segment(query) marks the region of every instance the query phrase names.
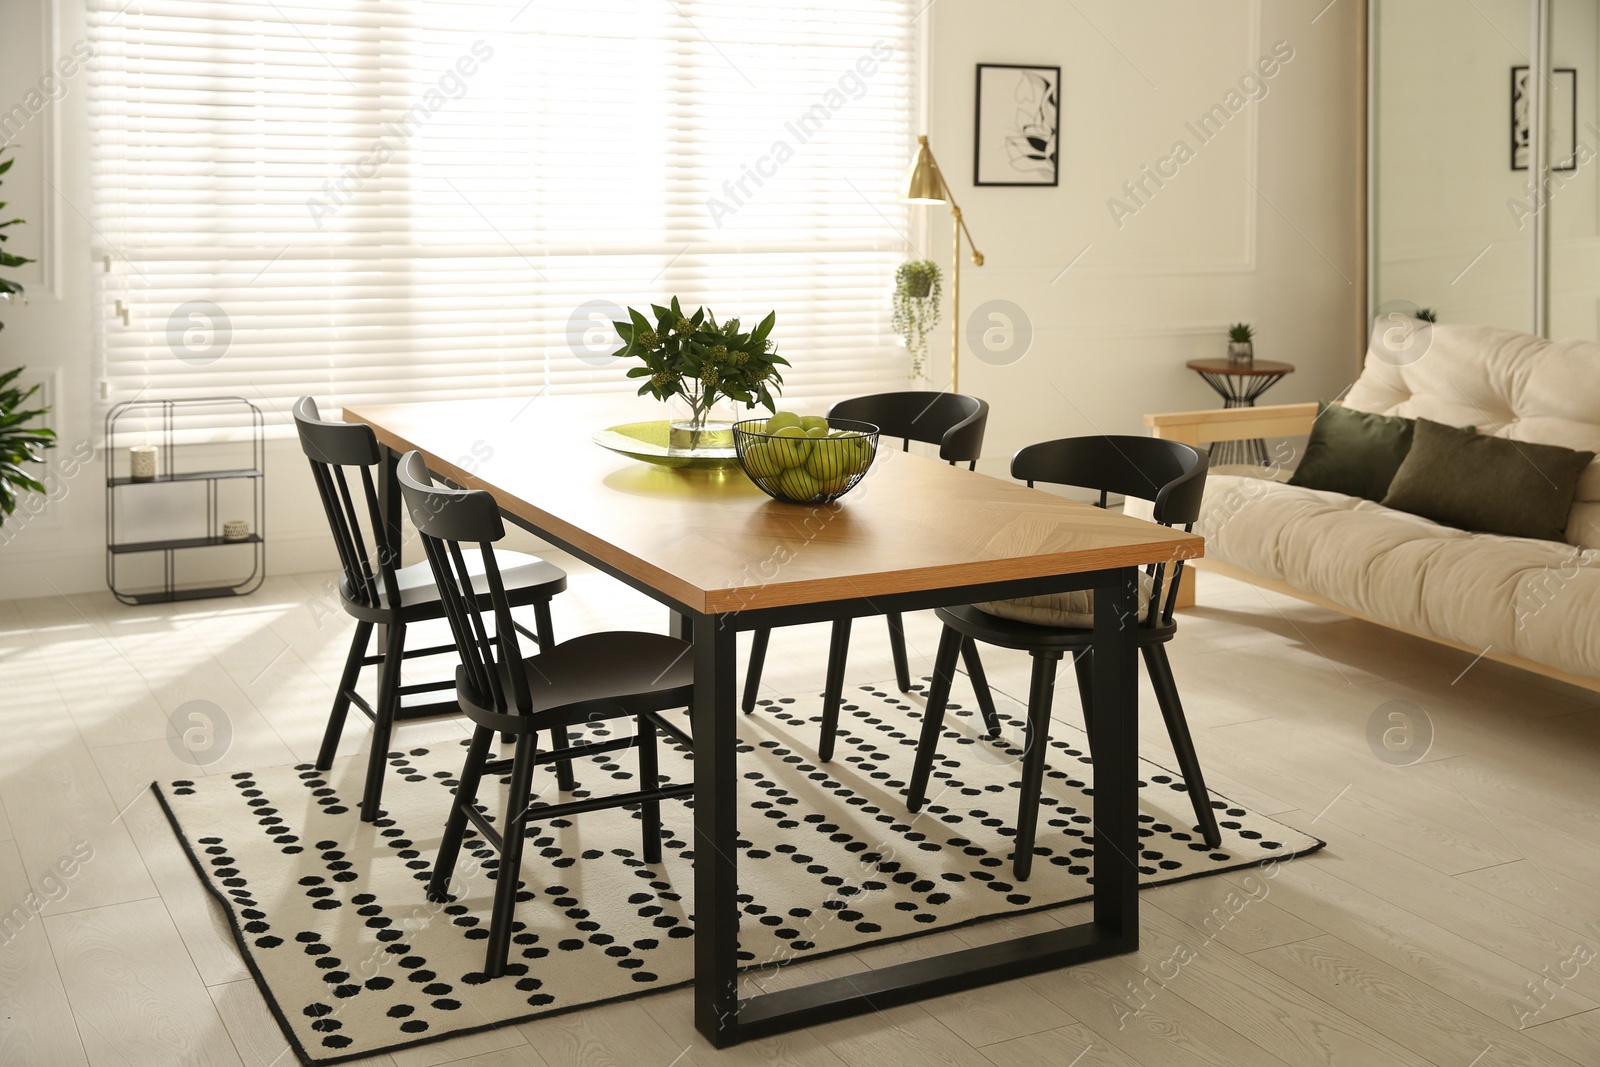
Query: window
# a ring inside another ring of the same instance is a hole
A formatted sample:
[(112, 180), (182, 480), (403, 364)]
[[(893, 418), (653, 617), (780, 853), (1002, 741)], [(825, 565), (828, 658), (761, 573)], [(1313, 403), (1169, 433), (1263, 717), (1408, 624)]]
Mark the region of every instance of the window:
[(914, 131), (914, 6), (902, 0), (846, 0), (780, 5), (650, 0), (463, 2), (459, 0), (277, 0), (265, 3), (175, 0), (91, 0), (93, 175), (100, 288), (96, 341), (109, 403), (141, 396), (244, 395), (285, 424), (292, 399), (309, 392), (324, 405), (486, 396), (506, 392), (632, 390), (614, 361), (613, 312), (671, 296), (746, 320), (777, 310), (779, 351), (795, 365), (785, 384), (790, 395), (869, 391), (905, 381), (907, 363), (887, 324), (893, 269), (906, 256), (906, 212), (895, 199)]

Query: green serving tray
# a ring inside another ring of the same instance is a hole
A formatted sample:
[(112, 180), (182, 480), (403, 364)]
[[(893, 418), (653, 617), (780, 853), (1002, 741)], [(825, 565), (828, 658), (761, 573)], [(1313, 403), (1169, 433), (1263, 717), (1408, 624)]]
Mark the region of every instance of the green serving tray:
[(718, 469), (738, 467), (739, 461), (734, 447), (684, 449), (672, 448), (668, 446), (670, 424), (668, 420), (651, 421), (620, 424), (595, 432), (592, 439), (604, 448), (640, 461), (668, 467), (694, 469)]

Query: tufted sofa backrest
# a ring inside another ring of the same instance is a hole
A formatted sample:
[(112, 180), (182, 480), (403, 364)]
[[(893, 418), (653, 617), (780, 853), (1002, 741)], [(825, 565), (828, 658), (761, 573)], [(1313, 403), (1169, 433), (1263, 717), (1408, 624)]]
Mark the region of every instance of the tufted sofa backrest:
[[(1487, 326), (1415, 324), (1420, 328), (1405, 347), (1395, 344), (1394, 324), (1378, 320), (1363, 371), (1342, 402), (1354, 410), (1474, 427), (1482, 434), (1600, 453), (1600, 343), (1588, 341), (1548, 341), (1528, 334)], [(1600, 463), (1597, 459), (1582, 474), (1565, 536), (1569, 543), (1600, 550)]]

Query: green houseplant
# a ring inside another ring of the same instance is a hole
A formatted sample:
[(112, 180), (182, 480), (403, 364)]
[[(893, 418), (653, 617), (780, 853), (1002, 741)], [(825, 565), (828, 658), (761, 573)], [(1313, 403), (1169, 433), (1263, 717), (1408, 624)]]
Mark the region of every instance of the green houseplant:
[(1413, 313), (1418, 320), (1432, 324), (1437, 322), (1437, 315), (1434, 309), (1428, 308), (1419, 308)]
[[(4, 232), (9, 227), (25, 223), (20, 217), (6, 220), (0, 220), (0, 267), (13, 268), (34, 261), (28, 258), (8, 252), (3, 246), (10, 236)], [(24, 296), (24, 287), (19, 283), (0, 276), (0, 301), (7, 303)], [(0, 184), (3, 184), (3, 177), (15, 161), (14, 157), (0, 161)], [(6, 201), (0, 201), (0, 212), (6, 207)], [(0, 321), (0, 330), (4, 330), (4, 323)]]
[[(48, 487), (28, 473), (22, 464), (44, 462), (43, 450), (54, 446), (55, 433), (48, 428), (28, 427), (28, 423), (47, 414), (48, 408), (27, 409), (26, 405), (40, 388), (35, 385), (25, 390), (13, 384), (25, 369), (19, 367), (0, 374), (0, 525), (15, 512), (20, 496), (25, 493), (46, 493)], [(28, 258), (8, 252), (3, 247), (9, 236), (3, 230), (24, 223), (21, 218), (0, 221), (0, 267), (13, 268), (33, 261)], [(7, 303), (24, 295), (22, 284), (0, 277), (0, 300)], [(0, 161), (0, 176), (4, 175), (14, 163), (14, 157)], [(0, 211), (6, 207), (5, 202), (0, 200)]]
[(1248, 323), (1237, 323), (1229, 327), (1228, 359), (1232, 364), (1247, 364), (1253, 362), (1253, 329)]
[(672, 426), (671, 445), (677, 448), (732, 447), (731, 427), (712, 429), (707, 420), (713, 406), (721, 397), (753, 408), (758, 403), (775, 412), (774, 392), (781, 393), (782, 377), (778, 368), (790, 364), (776, 353), (770, 334), (775, 323), (775, 312), (769, 313), (753, 330), (745, 331), (736, 317), (719, 324), (712, 313), (702, 306), (687, 316), (675, 296), (669, 306), (651, 305), (654, 323), (638, 310), (628, 308), (629, 321), (613, 323), (623, 344), (614, 356), (638, 359), (642, 365), (629, 369), (627, 377), (644, 379), (637, 393), (666, 401), (676, 398), (689, 408), (689, 418)]
[(43, 450), (54, 446), (55, 434), (48, 428), (28, 427), (27, 423), (48, 413), (48, 408), (27, 409), (26, 405), (38, 390), (38, 385), (23, 389), (12, 384), (25, 369), (20, 367), (0, 374), (0, 527), (15, 510), (22, 493), (46, 493), (48, 487), (29, 474), (21, 464), (44, 462)]
[(933, 261), (924, 259), (905, 262), (896, 269), (893, 297), (892, 327), (904, 342), (911, 359), (911, 378), (923, 377), (925, 371), (928, 335), (939, 320), (942, 289), (940, 268)]

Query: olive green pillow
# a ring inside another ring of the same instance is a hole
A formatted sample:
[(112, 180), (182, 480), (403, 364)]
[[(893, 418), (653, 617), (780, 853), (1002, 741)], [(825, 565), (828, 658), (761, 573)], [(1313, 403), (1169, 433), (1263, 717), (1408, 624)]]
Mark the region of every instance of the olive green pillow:
[(1303, 457), (1290, 479), (1289, 484), (1313, 489), (1331, 491), (1375, 501), (1382, 500), (1412, 445), (1413, 420), (1397, 416), (1382, 416), (1324, 403), (1320, 405)]
[(1555, 446), (1491, 437), (1418, 418), (1411, 449), (1382, 502), (1384, 506), (1416, 514), (1459, 529), (1556, 541), (1563, 541), (1579, 476), (1596, 455)]

